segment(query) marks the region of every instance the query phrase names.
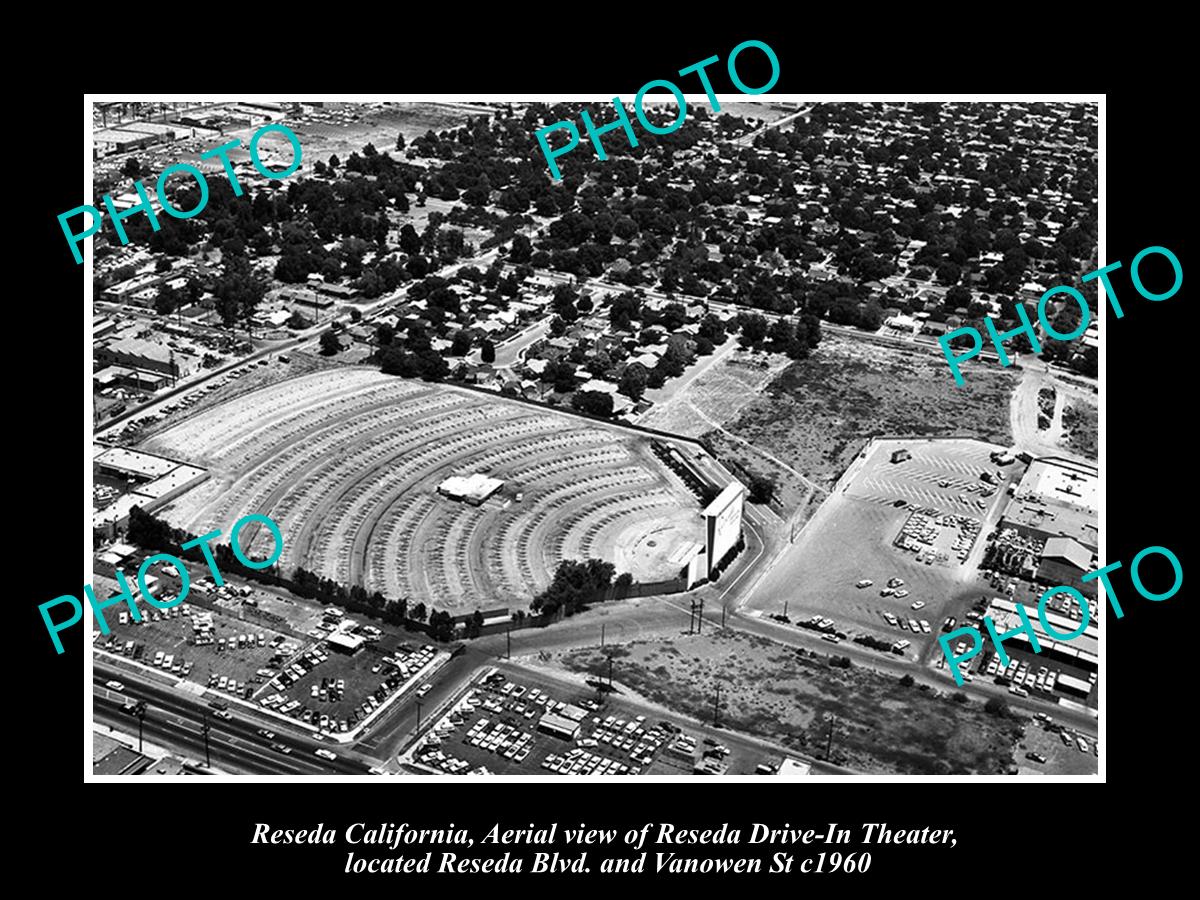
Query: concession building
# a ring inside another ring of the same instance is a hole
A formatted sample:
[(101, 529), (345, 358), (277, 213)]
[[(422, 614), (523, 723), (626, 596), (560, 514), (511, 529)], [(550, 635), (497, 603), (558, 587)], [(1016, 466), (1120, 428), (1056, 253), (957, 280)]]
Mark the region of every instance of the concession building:
[(473, 505), (478, 506), (503, 487), (504, 482), (479, 473), (475, 473), (468, 476), (451, 476), (440, 483), (437, 489), (440, 494), (454, 500), (463, 501)]

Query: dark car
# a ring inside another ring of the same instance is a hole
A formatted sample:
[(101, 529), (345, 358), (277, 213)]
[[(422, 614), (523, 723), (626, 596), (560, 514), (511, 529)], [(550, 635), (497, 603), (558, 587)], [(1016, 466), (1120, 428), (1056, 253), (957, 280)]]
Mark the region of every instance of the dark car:
[(1045, 756), (1039, 753), (1031, 751), (1025, 754), (1026, 758), (1038, 763), (1045, 763), (1047, 759)]

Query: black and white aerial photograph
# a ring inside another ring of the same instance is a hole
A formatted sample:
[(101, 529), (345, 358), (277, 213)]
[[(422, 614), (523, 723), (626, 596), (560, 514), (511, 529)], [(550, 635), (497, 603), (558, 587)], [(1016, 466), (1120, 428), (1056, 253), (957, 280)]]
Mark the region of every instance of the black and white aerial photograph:
[(425, 98), (90, 100), (91, 197), (63, 225), (62, 253), (90, 289), (92, 585), (98, 614), (86, 616), (92, 776), (241, 776), (721, 778), (1097, 776), (1100, 760), (1100, 606), (1107, 602), (1089, 573), (1101, 566), (1100, 347), (1099, 251), (1101, 103), (1081, 99), (813, 100), (788, 94), (720, 93), (719, 109), (689, 84), (685, 111), (667, 91), (612, 99)]

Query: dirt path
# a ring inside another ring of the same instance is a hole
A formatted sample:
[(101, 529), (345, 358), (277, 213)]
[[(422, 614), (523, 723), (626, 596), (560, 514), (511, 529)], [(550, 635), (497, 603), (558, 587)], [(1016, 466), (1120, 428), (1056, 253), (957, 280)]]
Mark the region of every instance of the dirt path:
[[(1010, 399), (1010, 418), (1014, 447), (1035, 456), (1058, 456), (1091, 463), (1096, 461), (1069, 449), (1066, 445), (1062, 416), (1069, 400), (1086, 397), (1084, 390), (1065, 383), (1043, 362), (1032, 357), (1023, 360), (1020, 380)], [(1039, 412), (1038, 393), (1042, 387), (1052, 387), (1056, 393), (1055, 406), (1049, 430), (1039, 430), (1037, 426)], [(1088, 396), (1087, 403), (1093, 400)]]

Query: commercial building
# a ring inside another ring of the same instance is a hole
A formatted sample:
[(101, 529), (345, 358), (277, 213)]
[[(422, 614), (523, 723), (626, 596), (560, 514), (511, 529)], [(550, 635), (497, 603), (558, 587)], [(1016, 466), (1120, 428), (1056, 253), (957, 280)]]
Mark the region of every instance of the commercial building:
[(1073, 538), (1059, 536), (1046, 539), (1037, 572), (1037, 579), (1046, 585), (1080, 585), (1082, 575), (1093, 570), (1095, 559), (1094, 551), (1086, 547)]
[(1074, 677), (1066, 674), (1060, 674), (1057, 679), (1056, 684), (1057, 689), (1080, 699), (1086, 699), (1091, 692), (1093, 686), (1092, 682)]
[(451, 476), (439, 484), (437, 489), (440, 494), (455, 500), (462, 501), (478, 506), (503, 487), (504, 482), (479, 473), (474, 473), (468, 476)]
[(208, 470), (152, 454), (119, 447), (109, 447), (93, 444), (93, 464), (96, 474), (125, 481), (128, 486), (127, 491), (110, 504), (92, 512), (92, 525), (94, 530), (110, 538), (127, 523), (132, 507), (137, 506), (147, 512), (152, 512), (208, 478)]
[[(1099, 478), (1095, 468), (1071, 461), (1053, 458), (1034, 460), (1016, 488), (1013, 498), (1004, 514), (1002, 524), (1016, 529), (1023, 534), (1047, 540), (1054, 537), (1066, 537), (1093, 551), (1098, 547), (1098, 500)], [(1063, 552), (1061, 545), (1055, 550)]]
[[(1099, 635), (1096, 620), (1092, 619), (1083, 633), (1069, 640), (1057, 640), (1045, 635), (1036, 610), (1026, 606), (1026, 615), (1038, 634), (1039, 655), (1050, 661), (1056, 662), (1090, 674), (1098, 672), (1099, 664)], [(996, 597), (990, 604), (986, 614), (991, 617), (998, 633), (1017, 632), (1004, 640), (1005, 647), (1033, 653), (1034, 649), (1028, 635), (1023, 631), (1017, 631), (1023, 626), (1014, 601)], [(1078, 628), (1079, 622), (1055, 612), (1046, 610), (1046, 619), (1051, 628), (1060, 634), (1070, 634)]]
[(543, 732), (562, 739), (573, 741), (578, 735), (580, 728), (579, 723), (554, 713), (548, 713), (539, 718), (538, 729)]
[(324, 640), (332, 650), (348, 655), (352, 655), (361, 649), (366, 642), (365, 638), (359, 635), (347, 633), (343, 631), (338, 631), (331, 634)]
[(94, 352), (95, 361), (102, 366), (121, 366), (163, 373), (175, 377), (180, 374), (171, 349), (165, 345), (138, 338), (121, 337), (96, 346)]
[(808, 776), (811, 772), (811, 764), (786, 756), (780, 764), (776, 775), (779, 777), (793, 777)]

